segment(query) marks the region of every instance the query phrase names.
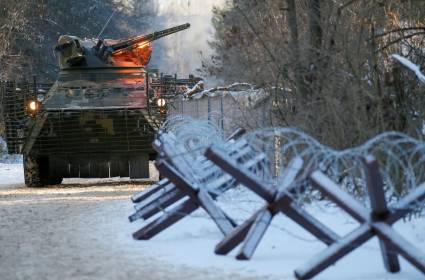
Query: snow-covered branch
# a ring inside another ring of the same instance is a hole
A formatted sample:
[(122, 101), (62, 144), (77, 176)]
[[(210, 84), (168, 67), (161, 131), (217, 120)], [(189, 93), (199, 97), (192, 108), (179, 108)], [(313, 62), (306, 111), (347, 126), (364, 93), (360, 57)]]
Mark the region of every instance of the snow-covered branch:
[(407, 68), (414, 72), (418, 78), (421, 83), (425, 84), (425, 75), (421, 72), (420, 67), (412, 62), (408, 59), (397, 54), (393, 54), (392, 57), (397, 60), (403, 65)]

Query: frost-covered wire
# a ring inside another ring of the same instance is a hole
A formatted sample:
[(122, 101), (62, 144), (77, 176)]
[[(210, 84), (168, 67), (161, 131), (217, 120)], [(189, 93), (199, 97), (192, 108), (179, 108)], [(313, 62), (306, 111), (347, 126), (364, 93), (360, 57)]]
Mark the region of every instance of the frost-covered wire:
[[(343, 150), (336, 150), (322, 144), (311, 136), (295, 128), (277, 127), (255, 130), (241, 137), (250, 145), (242, 156), (236, 153), (239, 162), (247, 162), (261, 153), (265, 154), (265, 158), (254, 165), (248, 170), (264, 181), (268, 186), (278, 187), (283, 182), (283, 175), (291, 159), (297, 156), (302, 158), (304, 162), (303, 170), (295, 183), (298, 196), (300, 202), (321, 199), (321, 194), (309, 187), (307, 177), (311, 171), (319, 169), (353, 195), (367, 203), (363, 160), (366, 155), (372, 155), (378, 160), (385, 187), (388, 201), (394, 201), (405, 195), (420, 184), (425, 181), (425, 142), (398, 132), (388, 132), (381, 134), (358, 146)], [(173, 132), (177, 140), (184, 148), (181, 156), (183, 160), (190, 161), (203, 156), (206, 148), (213, 144), (226, 151), (225, 136), (217, 124), (216, 120), (196, 120), (189, 117), (178, 116), (167, 121), (163, 127), (163, 131)], [(221, 175), (223, 171), (219, 170), (207, 179), (211, 182)], [(203, 183), (202, 176), (194, 176)]]

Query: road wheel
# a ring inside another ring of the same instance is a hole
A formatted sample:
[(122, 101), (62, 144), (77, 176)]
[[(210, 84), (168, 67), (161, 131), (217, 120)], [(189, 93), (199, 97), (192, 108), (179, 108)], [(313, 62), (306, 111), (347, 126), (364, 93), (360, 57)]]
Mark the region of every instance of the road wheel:
[(58, 177), (49, 177), (46, 183), (48, 185), (57, 185), (62, 183), (63, 179), (64, 178)]
[(37, 157), (30, 155), (28, 156), (24, 156), (24, 173), (25, 183), (27, 187), (41, 187), (47, 185), (56, 185), (61, 183), (63, 179), (57, 172), (53, 172), (49, 169), (55, 167), (51, 166), (50, 167), (50, 163), (47, 157)]
[(24, 169), (24, 173), (25, 185), (28, 187), (39, 187), (43, 186), (42, 179), (41, 181), (40, 174), (40, 167), (39, 163), (36, 158), (30, 155), (26, 156), (24, 156), (23, 161)]

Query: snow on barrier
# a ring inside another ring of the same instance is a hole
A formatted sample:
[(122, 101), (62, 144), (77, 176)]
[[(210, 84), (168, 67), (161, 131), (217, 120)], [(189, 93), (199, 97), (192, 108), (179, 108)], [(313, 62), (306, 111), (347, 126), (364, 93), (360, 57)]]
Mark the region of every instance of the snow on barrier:
[[(160, 156), (156, 163), (158, 170), (167, 178), (152, 186), (147, 190), (134, 196), (132, 200), (139, 203), (136, 207), (136, 212), (129, 217), (131, 222), (141, 218), (147, 219), (162, 211), (163, 215), (143, 227), (133, 235), (135, 239), (149, 239), (201, 207), (207, 212), (220, 230), (225, 235), (229, 234), (236, 224), (230, 217), (215, 205), (214, 199), (229, 189), (235, 186), (235, 180), (205, 158), (199, 153), (197, 145), (203, 145), (202, 138), (177, 138), (172, 132), (162, 132), (155, 141), (154, 146)], [(251, 152), (245, 140), (237, 141), (233, 138), (241, 134), (239, 130), (234, 133), (232, 138), (223, 143), (231, 155), (242, 161), (243, 167), (250, 169), (266, 158), (260, 155), (250, 159), (244, 155)], [(181, 201), (177, 206), (172, 205)]]
[(218, 150), (211, 147), (206, 152), (206, 157), (215, 163), (232, 176), (241, 184), (247, 187), (266, 201), (265, 205), (253, 215), (245, 222), (239, 226), (221, 242), (216, 247), (215, 252), (218, 254), (226, 254), (243, 242), (242, 248), (236, 258), (243, 260), (250, 259), (265, 232), (276, 214), (281, 212), (290, 218), (313, 235), (328, 245), (336, 241), (339, 237), (325, 226), (294, 203), (294, 193), (292, 191), (296, 184), (294, 183), (303, 165), (303, 161), (298, 157), (291, 161), (285, 171), (283, 176), (284, 180), (277, 188), (273, 186), (267, 186), (242, 166), (237, 161)]
[[(225, 237), (215, 248), (216, 254), (226, 254), (242, 243), (237, 259), (250, 259), (275, 215), (281, 212), (328, 246), (326, 249), (294, 272), (298, 279), (311, 279), (374, 236), (378, 237), (385, 267), (390, 272), (400, 271), (399, 254), (425, 274), (425, 255), (408, 242), (390, 226), (411, 213), (418, 213), (423, 208), (425, 197), (425, 180), (424, 175), (425, 143), (402, 134), (393, 132), (382, 134), (360, 146), (342, 151), (336, 151), (319, 143), (313, 138), (295, 129), (283, 128), (264, 129), (244, 134), (236, 131), (237, 139), (226, 138), (212, 123), (181, 117), (169, 121), (154, 144), (159, 154), (156, 164), (165, 179), (133, 197), (136, 211), (130, 218), (132, 222), (141, 218), (146, 220), (156, 214), (160, 215), (133, 234), (136, 239), (149, 239), (177, 222), (199, 208), (203, 208)], [(359, 222), (360, 226), (349, 234), (341, 237), (304, 210), (303, 204), (319, 197), (329, 199)], [(216, 205), (215, 198), (237, 185), (248, 189), (264, 200), (264, 205), (258, 210), (252, 209), (252, 216), (238, 224)]]

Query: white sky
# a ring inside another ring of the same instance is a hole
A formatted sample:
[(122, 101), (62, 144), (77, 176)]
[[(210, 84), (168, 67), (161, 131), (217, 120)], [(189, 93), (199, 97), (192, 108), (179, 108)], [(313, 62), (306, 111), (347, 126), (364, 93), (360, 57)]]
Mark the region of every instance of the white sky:
[(159, 11), (160, 15), (167, 14), (191, 15), (204, 15), (209, 16), (211, 15), (211, 11), (214, 5), (222, 5), (226, 0), (159, 0)]
[(214, 31), (211, 23), (212, 13), (212, 7), (224, 4), (226, 0), (158, 0), (160, 4), (157, 22), (153, 26), (159, 26), (164, 28), (169, 27), (187, 22), (191, 24), (190, 29), (171, 35), (156, 42), (165, 48), (163, 53), (155, 52), (155, 42), (154, 45), (154, 53), (151, 62), (151, 67), (158, 67), (162, 72), (169, 73), (176, 73), (180, 76), (186, 76), (189, 74), (196, 74), (196, 69), (200, 68), (201, 64), (201, 52), (203, 57), (209, 57), (212, 53), (208, 43), (213, 37)]

